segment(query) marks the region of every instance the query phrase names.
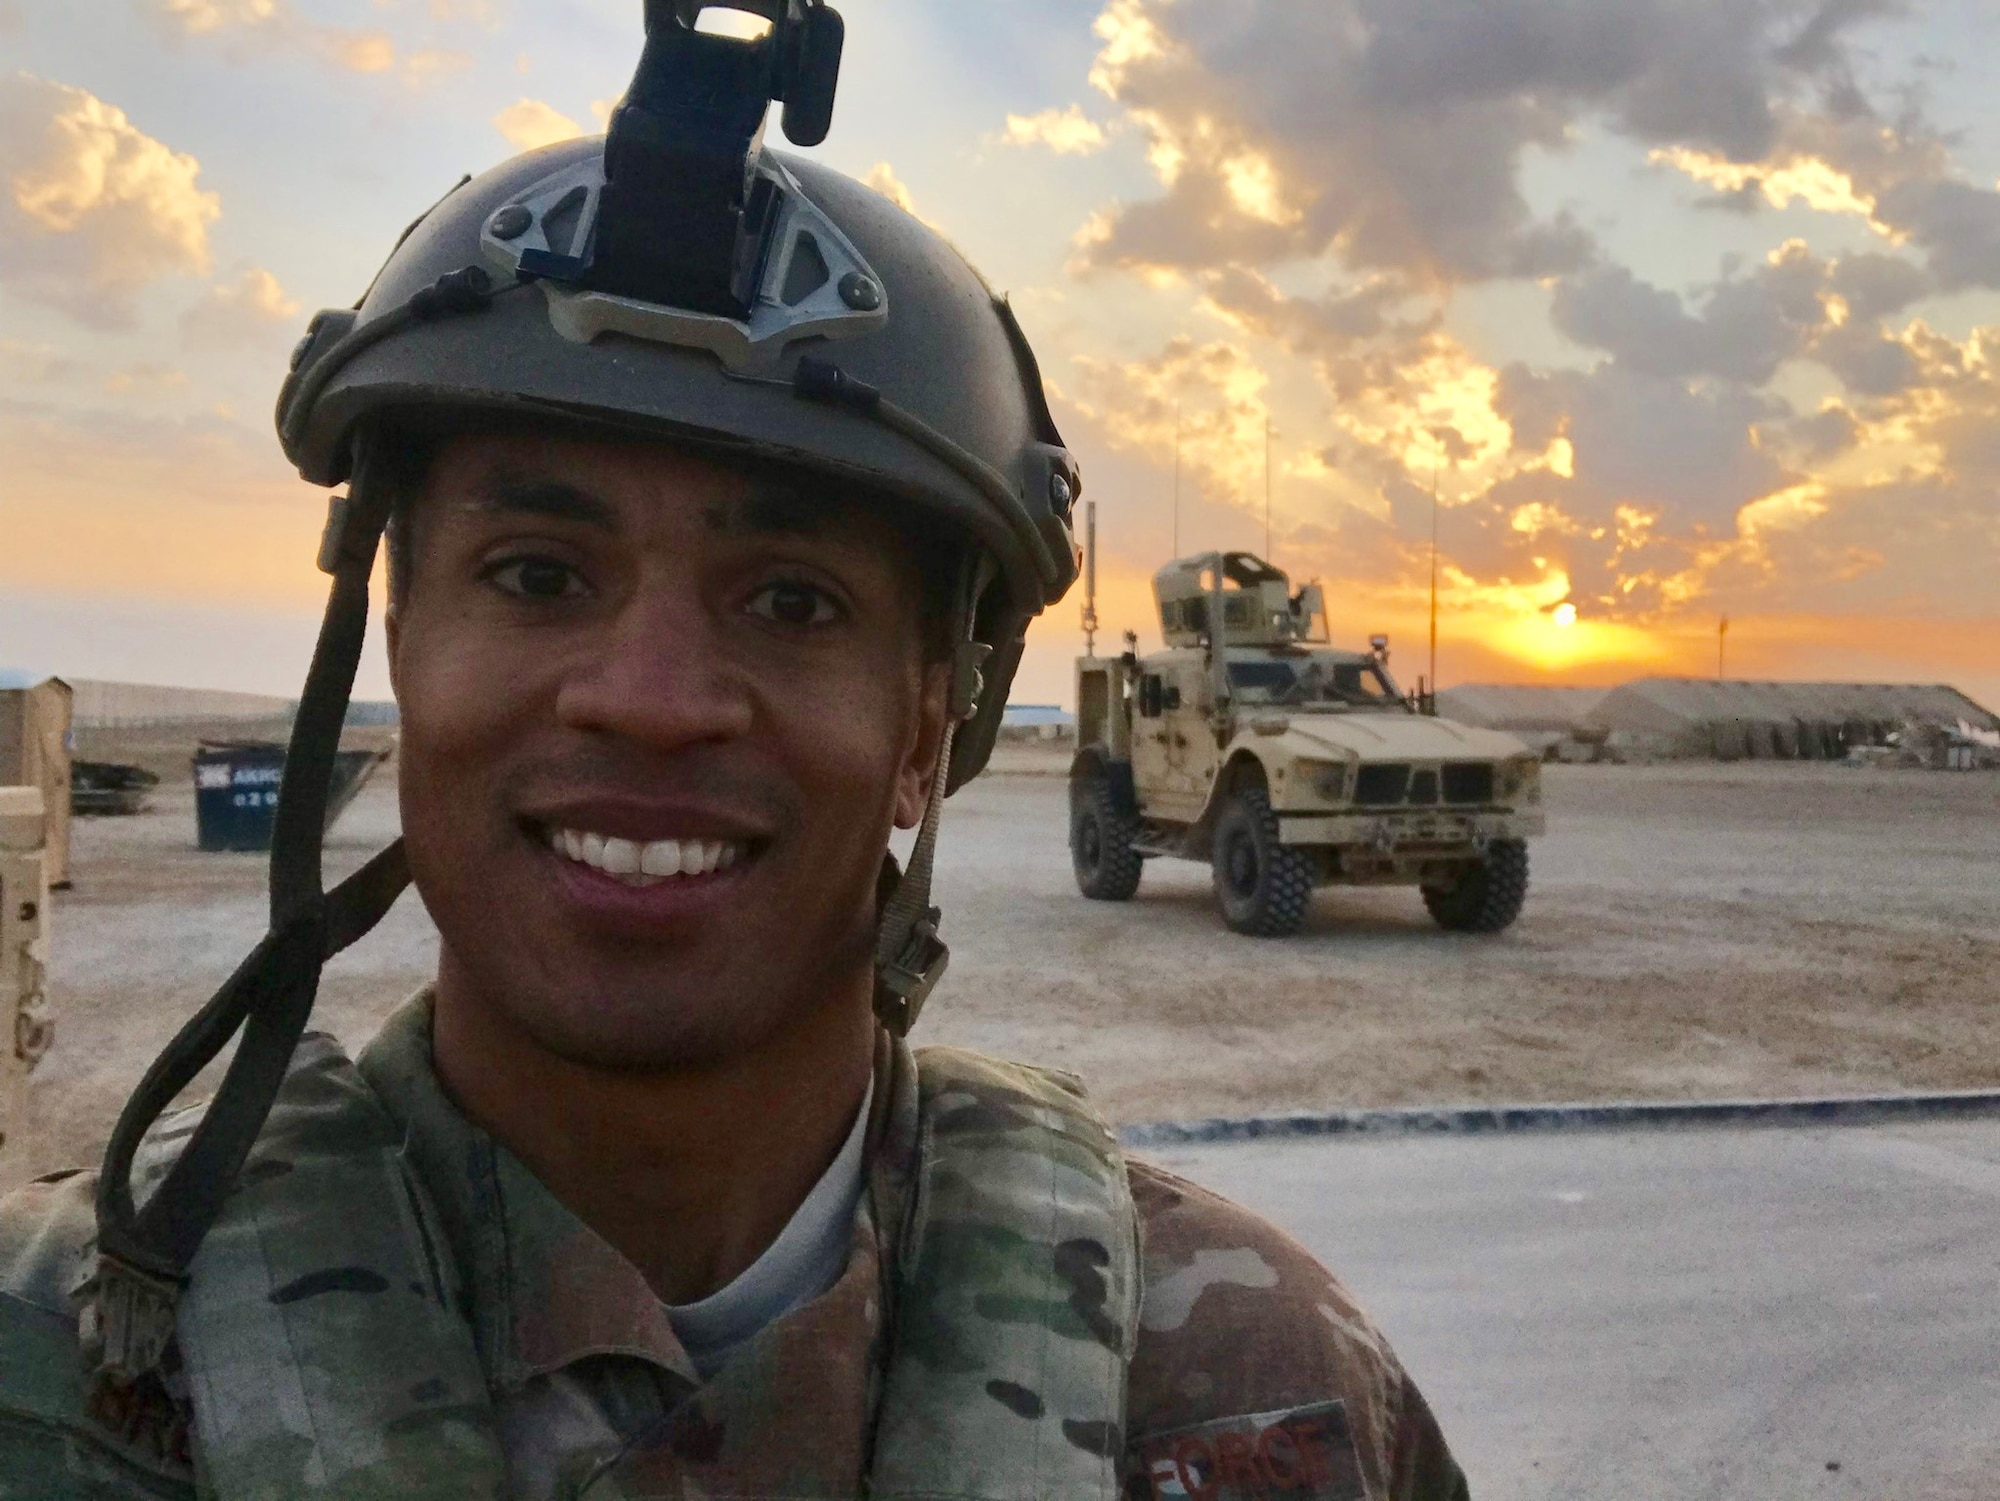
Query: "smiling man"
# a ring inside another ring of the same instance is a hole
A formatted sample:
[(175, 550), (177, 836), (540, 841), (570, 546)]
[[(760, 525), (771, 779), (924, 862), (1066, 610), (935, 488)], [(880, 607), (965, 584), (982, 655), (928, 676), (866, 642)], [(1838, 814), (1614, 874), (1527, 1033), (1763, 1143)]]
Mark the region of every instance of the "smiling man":
[[(650, 5), (648, 54), (607, 138), (540, 150), (459, 187), (408, 232), (359, 308), (315, 320), (280, 399), (280, 438), (306, 478), (348, 488), (333, 504), (321, 559), (335, 583), (292, 745), (272, 861), (272, 931), (140, 1083), (96, 1174), (56, 1174), (0, 1206), (0, 1497), (938, 1498), (1252, 1497), (1453, 1501), (1466, 1487), (1414, 1385), (1338, 1283), (1275, 1228), (1161, 1170), (1127, 1160), (1070, 1077), (904, 1041), (945, 964), (929, 880), (943, 797), (984, 765), (1027, 622), (1074, 581), (1070, 511), (1080, 483), (1011, 312), (937, 235), (856, 183), (760, 145), (770, 97), (802, 145), (824, 133), (839, 22), (815, 0), (786, 0), (761, 43), (698, 33), (695, 5)], [(325, 784), (366, 619), (367, 580), (384, 534), (390, 559), (389, 655), (402, 717), (402, 841), (329, 892), (319, 878)], [(438, 974), (353, 1061), (306, 1025), (323, 959), (358, 938), (412, 880), (441, 934)], [(170, 1114), (173, 1098), (241, 1030), (214, 1100)], [(917, 830), (906, 870), (887, 855), (893, 828)]]

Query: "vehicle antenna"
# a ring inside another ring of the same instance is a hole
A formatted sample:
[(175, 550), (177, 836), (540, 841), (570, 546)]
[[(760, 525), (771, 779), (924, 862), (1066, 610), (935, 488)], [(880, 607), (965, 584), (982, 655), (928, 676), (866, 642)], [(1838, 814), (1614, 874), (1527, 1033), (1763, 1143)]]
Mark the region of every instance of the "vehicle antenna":
[(1264, 556), (1267, 563), (1272, 557), (1271, 520), (1271, 449), (1272, 429), (1268, 410), (1264, 417), (1264, 523), (1265, 541)]
[(1437, 690), (1438, 581), (1438, 526), (1440, 466), (1434, 464), (1431, 518), (1430, 559), (1429, 660), (1429, 695), (1434, 703)]
[(1179, 537), (1180, 511), (1182, 422), (1181, 409), (1178, 400), (1175, 409), (1175, 430), (1173, 496), (1173, 555), (1176, 559), (1180, 556)]
[(1096, 502), (1090, 499), (1086, 504), (1085, 577), (1085, 595), (1082, 614), (1082, 625), (1086, 638), (1086, 657), (1094, 657), (1094, 636), (1099, 624), (1095, 604), (1096, 586)]
[(1718, 628), (1718, 680), (1726, 680), (1726, 637), (1729, 625), (1729, 619), (1725, 612), (1720, 618)]

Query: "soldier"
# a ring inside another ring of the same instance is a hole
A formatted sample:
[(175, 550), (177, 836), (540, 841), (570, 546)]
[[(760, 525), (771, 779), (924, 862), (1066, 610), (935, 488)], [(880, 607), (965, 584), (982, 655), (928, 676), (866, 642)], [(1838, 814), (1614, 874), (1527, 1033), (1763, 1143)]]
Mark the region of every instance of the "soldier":
[[(795, 144), (817, 144), (830, 114), (840, 23), (818, 0), (786, 0), (761, 42), (697, 33), (691, 5), (649, 4), (647, 52), (605, 139), (546, 147), (459, 186), (409, 231), (356, 311), (321, 314), (298, 351), (278, 411), (284, 449), (310, 481), (339, 485), (321, 556), (335, 583), (291, 750), (272, 861), (272, 932), (146, 1075), (97, 1173), (48, 1177), (0, 1208), (0, 1495), (115, 1497), (1359, 1497), (1446, 1501), (1466, 1487), (1414, 1385), (1338, 1283), (1278, 1230), (1160, 1169), (1126, 1160), (1069, 1077), (903, 1041), (945, 960), (928, 884), (942, 798), (985, 763), (1027, 622), (1074, 579), (1069, 513), (1080, 484), (1013, 316), (942, 239), (854, 182), (760, 143), (770, 98)], [(366, 618), (366, 579), (387, 532), (391, 667), (402, 716), (402, 842), (328, 892), (318, 869), (325, 782)], [(352, 1062), (306, 1024), (322, 960), (364, 932), (412, 879), (441, 934), (438, 975)], [(233, 1062), (207, 1106), (164, 1110), (241, 1025)], [(906, 872), (885, 855), (892, 826), (918, 830)]]

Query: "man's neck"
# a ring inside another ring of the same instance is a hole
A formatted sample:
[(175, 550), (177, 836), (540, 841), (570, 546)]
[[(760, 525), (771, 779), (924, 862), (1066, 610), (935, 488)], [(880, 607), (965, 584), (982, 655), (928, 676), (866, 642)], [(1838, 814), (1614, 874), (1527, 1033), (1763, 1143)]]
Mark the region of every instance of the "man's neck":
[(799, 1017), (767, 1041), (719, 1063), (649, 1072), (610, 1070), (558, 1057), (459, 982), (448, 961), (441, 967), (434, 1011), (433, 1052), (440, 1081), (466, 1115), (510, 1150), (573, 1212), (638, 1267), (665, 1302), (686, 1303), (707, 1296), (732, 1281), (771, 1244), (836, 1156), (866, 1092), (873, 1063), (875, 1034), (865, 976)]

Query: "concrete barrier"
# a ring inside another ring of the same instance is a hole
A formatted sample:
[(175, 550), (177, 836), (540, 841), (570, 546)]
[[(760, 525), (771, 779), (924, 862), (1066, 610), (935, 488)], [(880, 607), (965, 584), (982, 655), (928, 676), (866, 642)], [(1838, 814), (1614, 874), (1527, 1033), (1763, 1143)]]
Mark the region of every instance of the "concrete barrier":
[(1141, 1123), (1124, 1128), (1119, 1134), (1127, 1147), (1148, 1148), (1259, 1140), (1416, 1135), (1480, 1135), (1506, 1133), (1716, 1127), (1859, 1125), (2000, 1115), (2000, 1090), (1925, 1092), (1762, 1100), (1602, 1102), (1598, 1103), (1485, 1105), (1358, 1109), (1342, 1111)]
[(27, 1174), (20, 1144), (25, 1136), (28, 1076), (52, 1040), (45, 990), (46, 942), (49, 906), (45, 803), (40, 787), (0, 787), (0, 1191), (13, 1187)]

